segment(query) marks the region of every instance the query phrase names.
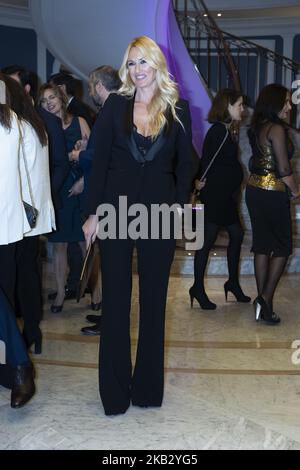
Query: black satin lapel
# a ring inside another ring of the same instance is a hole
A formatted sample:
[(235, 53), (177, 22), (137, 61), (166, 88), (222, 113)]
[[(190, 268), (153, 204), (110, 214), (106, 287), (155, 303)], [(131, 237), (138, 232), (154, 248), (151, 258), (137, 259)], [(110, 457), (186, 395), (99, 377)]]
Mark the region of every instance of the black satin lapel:
[(151, 147), (145, 156), (146, 161), (152, 161), (155, 157), (160, 151), (161, 150), (165, 143), (166, 139), (163, 133), (161, 133)]
[(127, 143), (130, 150), (130, 152), (136, 161), (142, 163), (140, 162), (145, 162), (145, 158), (144, 157), (139, 150), (135, 141), (134, 136), (132, 131), (130, 135), (130, 136), (127, 137)]
[(163, 133), (160, 134), (156, 140), (152, 145), (148, 152), (144, 156), (139, 150), (135, 140), (134, 137), (133, 133), (131, 133), (130, 137), (127, 138), (127, 143), (131, 153), (135, 160), (139, 162), (139, 163), (143, 163), (147, 161), (152, 161), (164, 146), (166, 139), (166, 138)]

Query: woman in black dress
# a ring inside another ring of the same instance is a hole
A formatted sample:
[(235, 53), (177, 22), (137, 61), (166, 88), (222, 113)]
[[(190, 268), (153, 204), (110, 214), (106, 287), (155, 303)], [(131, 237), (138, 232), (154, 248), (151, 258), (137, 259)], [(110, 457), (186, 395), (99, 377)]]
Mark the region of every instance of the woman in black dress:
[(299, 189), (289, 161), (293, 154), (294, 147), (288, 135), (288, 127), (284, 121), (291, 109), (290, 94), (286, 88), (277, 84), (272, 84), (265, 87), (261, 92), (257, 101), (248, 135), (252, 149), (251, 172), (246, 192), (246, 201), (251, 220), (253, 235), (253, 245), (255, 273), (258, 295), (254, 303), (256, 320), (262, 319), (269, 324), (279, 323), (281, 318), (273, 312), (273, 299), (275, 290), (286, 265), (289, 256), (292, 252), (292, 230), (289, 200), (299, 196)]
[(243, 236), (243, 229), (240, 222), (236, 198), (243, 180), (243, 170), (238, 158), (238, 144), (232, 131), (232, 122), (241, 120), (242, 114), (244, 108), (243, 97), (239, 92), (227, 88), (219, 91), (213, 101), (212, 107), (208, 116), (208, 121), (213, 124), (207, 133), (203, 146), (203, 155), (200, 162), (197, 178), (201, 177), (209, 166), (216, 153), (219, 152), (208, 171), (204, 187), (199, 194), (205, 208), (204, 243), (202, 249), (195, 252), (194, 265), (194, 285), (190, 288), (191, 308), (195, 297), (202, 309), (213, 310), (217, 305), (210, 301), (205, 291), (204, 284), (204, 277), (209, 254), (221, 227), (225, 227), (229, 235), (229, 243), (227, 251), (229, 278), (224, 287), (226, 299), (229, 291), (233, 293), (239, 302), (250, 302), (250, 297), (244, 295), (239, 283), (239, 267), (240, 253)]
[[(68, 270), (68, 259), (67, 254), (68, 244), (78, 242), (82, 251), (83, 259), (86, 252), (82, 227), (83, 218), (82, 209), (82, 198), (81, 194), (84, 188), (84, 182), (83, 173), (80, 168), (70, 164), (68, 174), (60, 191), (60, 195), (62, 206), (56, 211), (56, 220), (57, 230), (48, 236), (49, 242), (53, 243), (54, 254), (53, 252), (55, 276), (57, 287), (57, 293), (51, 306), (51, 313), (61, 313), (65, 297), (65, 288)], [(46, 84), (40, 88), (40, 104), (47, 111), (55, 115), (61, 119), (66, 143), (66, 147), (68, 154), (73, 150), (76, 142), (90, 135), (90, 130), (86, 121), (81, 116), (74, 116), (69, 113), (67, 109), (65, 96), (60, 88), (54, 85)], [(94, 288), (95, 303), (99, 302), (100, 286), (98, 290)]]

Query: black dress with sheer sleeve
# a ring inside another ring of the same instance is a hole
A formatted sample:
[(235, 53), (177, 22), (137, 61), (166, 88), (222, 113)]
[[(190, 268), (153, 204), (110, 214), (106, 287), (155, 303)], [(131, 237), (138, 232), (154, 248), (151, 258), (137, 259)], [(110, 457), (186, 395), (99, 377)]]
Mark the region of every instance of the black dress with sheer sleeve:
[(250, 129), (248, 135), (250, 144), (252, 148), (251, 171), (246, 192), (246, 201), (251, 221), (253, 236), (253, 242), (252, 251), (256, 254), (262, 254), (283, 257), (289, 256), (292, 251), (292, 229), (288, 189), (281, 179), (292, 174), (290, 162), (294, 151), (294, 146), (288, 135), (288, 130), (281, 124), (266, 122), (257, 134)]
[[(233, 139), (229, 131), (225, 142), (207, 174), (205, 187), (201, 190), (200, 197), (201, 201), (205, 204), (205, 220), (220, 226), (231, 226), (239, 221), (237, 197), (243, 178), (243, 170), (238, 158), (238, 144)], [(221, 144), (226, 136), (226, 128), (223, 123), (217, 122), (211, 127), (206, 135), (203, 147), (202, 157), (199, 165), (198, 178), (204, 173)]]

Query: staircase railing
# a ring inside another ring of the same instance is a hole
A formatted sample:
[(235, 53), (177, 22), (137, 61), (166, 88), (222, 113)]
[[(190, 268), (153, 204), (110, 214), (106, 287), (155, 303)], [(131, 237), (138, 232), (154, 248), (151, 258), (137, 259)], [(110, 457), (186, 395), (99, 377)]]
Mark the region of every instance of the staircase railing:
[(209, 89), (213, 92), (223, 87), (233, 87), (240, 90), (249, 97), (252, 103), (254, 103), (261, 88), (269, 83), (275, 82), (280, 83), (290, 89), (294, 80), (299, 79), (300, 73), (300, 63), (286, 57), (246, 39), (237, 37), (220, 29), (205, 4), (203, 0), (173, 0), (174, 8), (181, 31), (188, 50), (200, 73), (206, 82)]

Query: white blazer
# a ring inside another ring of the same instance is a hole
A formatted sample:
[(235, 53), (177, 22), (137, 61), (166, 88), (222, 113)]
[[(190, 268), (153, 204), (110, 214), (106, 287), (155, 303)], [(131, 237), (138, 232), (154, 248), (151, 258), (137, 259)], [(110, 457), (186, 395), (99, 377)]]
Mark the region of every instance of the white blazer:
[(27, 220), (22, 200), (19, 165), (19, 130), (16, 115), (12, 112), (11, 128), (9, 131), (0, 125), (0, 245), (7, 245), (21, 240), (26, 232), (30, 231), (30, 227)]
[[(56, 228), (55, 221), (55, 217), (51, 194), (49, 167), (49, 158), (48, 145), (43, 147), (40, 142), (37, 134), (32, 125), (22, 120), (20, 124), (23, 142), (20, 149), (20, 168), (22, 187), (22, 194), (23, 200), (32, 205), (39, 211), (36, 227), (24, 235), (27, 236), (35, 236), (48, 233)], [(33, 201), (31, 201), (26, 171), (23, 156), (25, 157), (29, 174), (31, 188), (33, 197)]]

